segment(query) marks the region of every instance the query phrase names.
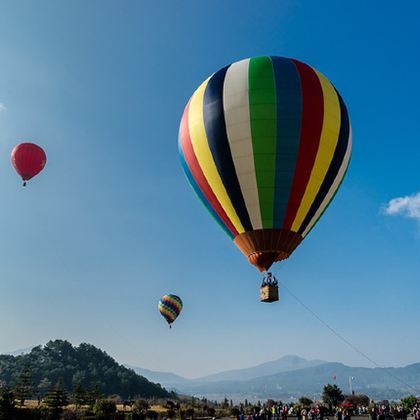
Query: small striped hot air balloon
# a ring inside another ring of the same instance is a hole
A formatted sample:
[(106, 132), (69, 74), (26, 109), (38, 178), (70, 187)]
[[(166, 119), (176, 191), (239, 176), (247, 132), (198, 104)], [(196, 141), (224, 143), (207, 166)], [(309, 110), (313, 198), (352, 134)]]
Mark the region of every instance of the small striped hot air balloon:
[(172, 294), (168, 294), (163, 296), (160, 300), (158, 304), (158, 308), (160, 313), (165, 319), (168, 323), (171, 329), (171, 325), (179, 315), (183, 307), (183, 303), (180, 297)]
[(254, 266), (261, 271), (268, 270), (274, 262), (288, 258), (315, 225), (330, 203), (344, 178), (350, 159), (352, 144), (349, 116), (345, 105), (339, 93), (326, 77), (310, 66), (294, 59), (279, 57), (261, 56), (236, 62), (219, 70), (202, 83), (194, 93), (185, 108), (179, 129), (179, 148), (182, 165), (188, 180), (198, 196), (221, 227)]

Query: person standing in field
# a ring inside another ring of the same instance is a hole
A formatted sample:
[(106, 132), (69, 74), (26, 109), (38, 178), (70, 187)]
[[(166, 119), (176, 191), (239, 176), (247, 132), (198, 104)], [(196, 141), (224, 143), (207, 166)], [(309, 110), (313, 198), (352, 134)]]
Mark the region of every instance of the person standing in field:
[(335, 419), (338, 420), (342, 420), (342, 409), (339, 407), (336, 412), (335, 415)]
[(378, 416), (377, 408), (373, 400), (370, 401), (369, 410), (369, 414), (370, 420), (377, 420)]

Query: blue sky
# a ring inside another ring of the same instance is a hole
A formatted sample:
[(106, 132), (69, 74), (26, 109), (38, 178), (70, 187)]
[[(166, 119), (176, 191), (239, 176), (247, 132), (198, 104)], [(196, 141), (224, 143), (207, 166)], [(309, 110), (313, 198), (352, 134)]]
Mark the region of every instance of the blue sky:
[[(329, 324), (379, 364), (397, 366), (419, 361), (420, 336), (414, 333), (420, 314), (420, 234), (419, 173), (420, 150), (418, 129), (420, 60), (418, 52), (420, 3), (412, 0), (397, 8), (395, 2), (277, 1), (124, 1), (9, 1), (0, 2), (0, 188), (2, 200), (0, 223), (0, 351), (5, 352), (64, 337), (76, 344), (85, 341), (101, 347), (121, 362), (157, 370), (168, 370), (191, 377), (228, 369), (248, 366), (290, 354), (369, 367), (369, 363), (334, 336), (284, 290), (278, 304), (264, 305), (257, 300), (260, 277), (209, 216), (188, 185), (180, 167), (177, 148), (178, 125), (186, 101), (200, 82), (220, 67), (246, 57), (266, 54), (294, 57), (319, 69), (335, 84), (347, 104), (353, 128), (353, 156), (345, 182), (323, 218), (290, 259), (275, 268), (280, 280)], [(24, 189), (10, 165), (10, 150), (20, 141), (35, 141), (45, 148), (49, 159), (44, 171)], [(157, 300), (167, 292), (177, 293), (184, 299), (184, 310), (171, 331), (157, 313)]]

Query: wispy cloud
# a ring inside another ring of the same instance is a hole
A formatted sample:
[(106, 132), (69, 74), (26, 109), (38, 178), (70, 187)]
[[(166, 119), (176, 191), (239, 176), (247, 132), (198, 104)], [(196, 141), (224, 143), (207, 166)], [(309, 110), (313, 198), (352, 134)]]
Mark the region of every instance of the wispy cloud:
[(6, 107), (3, 103), (0, 102), (0, 112), (5, 111), (6, 111), (7, 108)]
[(412, 195), (403, 197), (398, 197), (390, 200), (384, 209), (384, 213), (388, 215), (397, 215), (402, 216), (408, 218), (414, 219), (420, 222), (420, 192), (419, 192)]

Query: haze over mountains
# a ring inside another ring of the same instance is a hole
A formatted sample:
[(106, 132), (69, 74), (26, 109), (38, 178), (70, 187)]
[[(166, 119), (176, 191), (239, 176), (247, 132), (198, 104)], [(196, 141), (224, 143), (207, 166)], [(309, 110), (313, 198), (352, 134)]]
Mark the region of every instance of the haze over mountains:
[(262, 400), (269, 398), (288, 400), (292, 400), (304, 395), (313, 398), (320, 398), (323, 386), (328, 383), (335, 383), (342, 389), (345, 394), (350, 394), (349, 377), (354, 377), (352, 384), (355, 392), (368, 394), (371, 398), (397, 399), (410, 394), (420, 394), (420, 363), (413, 364), (399, 368), (372, 368), (352, 367), (339, 363), (333, 363), (320, 360), (306, 360), (297, 356), (286, 356), (277, 360), (265, 363), (249, 368), (226, 371), (195, 379), (187, 379), (169, 372), (155, 372), (141, 368), (131, 367), (137, 372), (153, 382), (157, 382), (168, 389), (172, 389), (180, 393), (220, 400), (226, 397), (236, 400), (242, 400), (246, 398), (251, 401)]
[(159, 372), (132, 366), (127, 366), (133, 369), (138, 373), (152, 381), (163, 384), (164, 382), (168, 386), (172, 387), (179, 384), (194, 383), (202, 383), (224, 381), (239, 381), (248, 380), (272, 374), (310, 367), (325, 363), (325, 361), (317, 360), (309, 361), (297, 356), (292, 355), (288, 355), (279, 359), (260, 364), (252, 367), (225, 371), (194, 379), (188, 379), (169, 372)]
[[(352, 385), (355, 392), (365, 394), (374, 399), (398, 399), (409, 394), (420, 395), (420, 363), (397, 368), (374, 368), (352, 367), (339, 363), (335, 363), (318, 360), (306, 360), (297, 356), (285, 356), (279, 359), (251, 367), (226, 371), (194, 379), (188, 379), (170, 372), (159, 372), (137, 367), (125, 365), (153, 383), (158, 383), (168, 390), (173, 390), (181, 394), (198, 396), (214, 400), (222, 400), (226, 397), (235, 401), (247, 399), (251, 401), (264, 400), (270, 398), (286, 401), (292, 401), (304, 395), (316, 399), (320, 399), (323, 386), (328, 383), (335, 383), (342, 389), (344, 394), (350, 394), (349, 377), (354, 377)], [(16, 360), (25, 359), (24, 354), (33, 357), (35, 350), (23, 349), (12, 353), (18, 353)], [(2, 360), (11, 362), (15, 359), (11, 356), (1, 356)], [(68, 368), (74, 368), (73, 363), (67, 363)], [(70, 343), (65, 342), (67, 347), (71, 347)], [(116, 365), (111, 366), (117, 369)], [(99, 350), (95, 354), (100, 354)]]

